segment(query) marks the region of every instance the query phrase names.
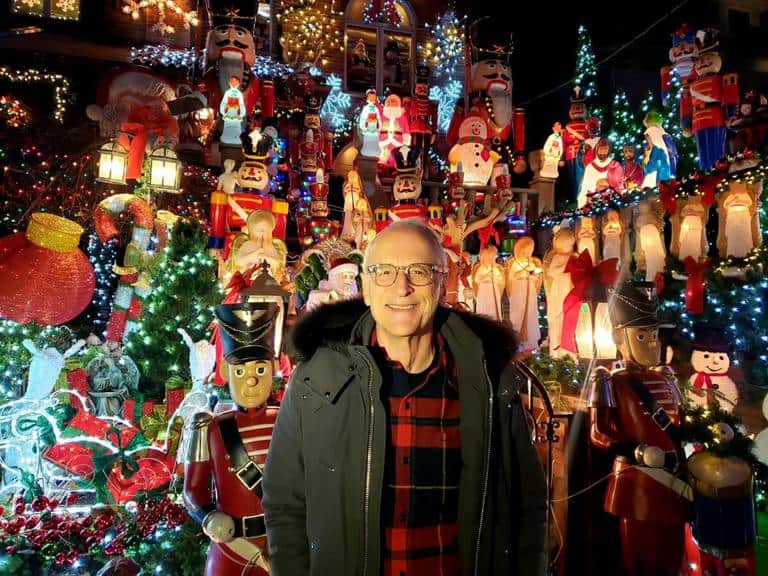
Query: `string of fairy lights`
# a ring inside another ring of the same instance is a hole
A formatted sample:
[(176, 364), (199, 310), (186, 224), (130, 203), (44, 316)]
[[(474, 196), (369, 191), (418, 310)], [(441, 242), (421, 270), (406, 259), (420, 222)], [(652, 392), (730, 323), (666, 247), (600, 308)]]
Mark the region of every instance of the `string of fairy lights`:
[(22, 84), (26, 85), (35, 84), (44, 84), (50, 86), (53, 90), (53, 100), (54, 104), (53, 117), (60, 123), (64, 121), (64, 116), (73, 98), (69, 80), (61, 74), (51, 73), (34, 69), (16, 70), (10, 68), (6, 66), (0, 66), (0, 81), (9, 82), (13, 84)]

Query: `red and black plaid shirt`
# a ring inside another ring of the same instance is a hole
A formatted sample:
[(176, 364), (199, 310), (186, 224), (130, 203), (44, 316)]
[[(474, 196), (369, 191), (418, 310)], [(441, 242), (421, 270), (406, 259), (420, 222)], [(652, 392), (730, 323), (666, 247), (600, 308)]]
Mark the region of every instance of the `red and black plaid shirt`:
[(461, 571), (458, 543), (458, 496), (461, 467), (460, 408), (455, 365), (441, 336), (437, 335), (435, 359), (428, 369), (418, 374), (410, 374), (398, 363), (388, 358), (384, 350), (378, 347), (374, 330), (371, 344), (383, 377), (382, 395), (388, 418), (387, 442), (382, 503), (383, 538), (383, 576), (458, 576)]

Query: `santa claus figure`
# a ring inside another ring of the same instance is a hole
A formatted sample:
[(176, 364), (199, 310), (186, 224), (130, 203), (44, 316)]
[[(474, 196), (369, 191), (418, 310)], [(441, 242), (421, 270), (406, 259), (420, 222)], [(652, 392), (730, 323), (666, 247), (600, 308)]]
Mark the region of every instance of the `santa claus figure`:
[(732, 412), (739, 399), (739, 393), (736, 384), (728, 375), (730, 364), (728, 345), (723, 339), (723, 331), (701, 326), (694, 330), (696, 336), (690, 362), (694, 371), (690, 378), (687, 399), (691, 405), (708, 407), (716, 401), (722, 409), (728, 412)]
[(230, 394), (238, 409), (214, 415), (199, 412), (185, 429), (187, 448), (184, 479), (184, 502), (191, 517), (201, 523), (204, 532), (211, 540), (205, 576), (265, 576), (270, 570), (267, 555), (266, 531), (262, 506), (262, 473), (278, 409), (267, 406), (267, 399), (271, 396), (276, 354), (274, 335), (277, 327), (279, 304), (271, 302), (218, 305), (215, 311), (219, 327)]
[(392, 150), (403, 145), (410, 145), (410, 133), (406, 111), (402, 106), (402, 102), (399, 96), (393, 93), (386, 97), (382, 111), (383, 117), (379, 133), (379, 143), (380, 149), (379, 164), (390, 165)]
[(488, 127), (484, 119), (478, 114), (470, 114), (464, 118), (458, 130), (458, 139), (450, 151), (448, 157), (451, 172), (456, 172), (460, 163), (464, 172), (464, 185), (486, 185), (491, 177), (493, 167), (500, 158), (499, 154), (492, 149)]
[(618, 191), (623, 187), (624, 174), (621, 164), (610, 157), (611, 146), (607, 139), (601, 139), (598, 143), (596, 149), (596, 157), (585, 169), (577, 202), (579, 209), (588, 203), (589, 194), (603, 191), (608, 188)]

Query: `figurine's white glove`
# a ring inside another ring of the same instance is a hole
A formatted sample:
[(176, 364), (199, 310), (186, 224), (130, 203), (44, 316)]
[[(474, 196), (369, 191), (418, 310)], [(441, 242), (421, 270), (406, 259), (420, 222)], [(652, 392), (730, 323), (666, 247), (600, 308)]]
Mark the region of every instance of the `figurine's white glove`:
[(234, 539), (235, 528), (234, 519), (229, 515), (219, 511), (212, 511), (204, 519), (202, 524), (203, 532), (216, 543), (225, 543)]

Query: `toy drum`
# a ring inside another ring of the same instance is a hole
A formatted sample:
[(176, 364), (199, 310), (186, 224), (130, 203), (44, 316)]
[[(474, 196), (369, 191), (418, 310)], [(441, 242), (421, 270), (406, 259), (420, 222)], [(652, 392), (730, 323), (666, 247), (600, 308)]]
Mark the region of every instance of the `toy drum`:
[(689, 458), (687, 465), (689, 481), (694, 490), (694, 518), (691, 524), (693, 535), (700, 548), (715, 553), (746, 548), (754, 544), (756, 537), (756, 521), (753, 494), (752, 472), (748, 463), (738, 457), (721, 457), (709, 452), (700, 452)]

